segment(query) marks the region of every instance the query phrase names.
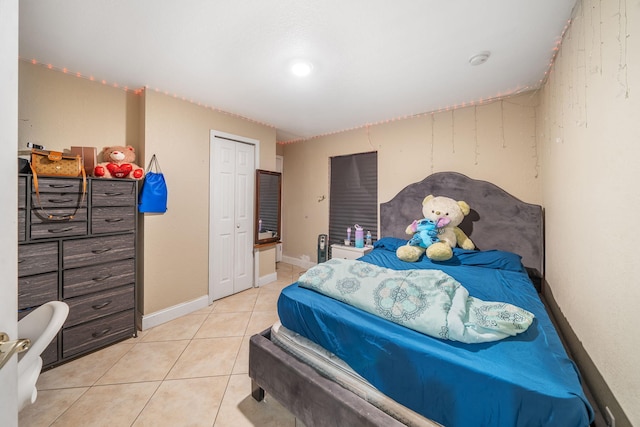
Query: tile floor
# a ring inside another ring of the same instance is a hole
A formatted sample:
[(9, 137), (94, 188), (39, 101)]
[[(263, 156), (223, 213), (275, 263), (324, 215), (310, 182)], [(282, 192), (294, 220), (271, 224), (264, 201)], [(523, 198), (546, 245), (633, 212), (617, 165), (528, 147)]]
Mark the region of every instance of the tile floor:
[(140, 333), (138, 337), (130, 339), (42, 373), (38, 382), (38, 398), (36, 403), (24, 409), (19, 415), (19, 427), (58, 426), (70, 427), (108, 426), (112, 427), (129, 426), (183, 426), (232, 427), (255, 426), (299, 427), (303, 424), (269, 396), (262, 402), (257, 402), (250, 396), (250, 379), (248, 375), (248, 345), (250, 336), (267, 328), (277, 320), (276, 303), (280, 290), (297, 279), (303, 270), (295, 266), (279, 263), (277, 270), (278, 280), (259, 288), (254, 288), (214, 302), (211, 306)]

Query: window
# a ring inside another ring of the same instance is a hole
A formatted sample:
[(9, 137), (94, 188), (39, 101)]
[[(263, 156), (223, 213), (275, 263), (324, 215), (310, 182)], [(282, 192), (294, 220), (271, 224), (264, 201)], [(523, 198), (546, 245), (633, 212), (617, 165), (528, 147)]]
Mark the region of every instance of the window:
[(378, 206), (377, 193), (377, 152), (369, 152), (344, 156), (332, 157), (330, 161), (330, 185), (329, 244), (343, 243), (347, 236), (347, 228), (352, 227), (351, 239), (353, 244), (355, 237), (354, 225), (358, 224), (364, 228), (365, 237), (367, 231), (371, 231), (372, 239), (377, 239)]

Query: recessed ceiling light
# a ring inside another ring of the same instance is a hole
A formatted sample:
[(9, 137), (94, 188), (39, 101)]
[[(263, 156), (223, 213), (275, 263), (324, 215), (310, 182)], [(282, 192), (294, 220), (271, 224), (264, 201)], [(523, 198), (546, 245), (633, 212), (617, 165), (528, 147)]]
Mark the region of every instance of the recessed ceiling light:
[(311, 73), (313, 69), (313, 65), (308, 61), (300, 60), (298, 61), (294, 61), (291, 66), (291, 72), (295, 75), (301, 77), (307, 76)]
[(475, 66), (483, 64), (489, 59), (491, 53), (488, 51), (484, 51), (470, 57), (469, 59), (469, 63), (473, 66)]

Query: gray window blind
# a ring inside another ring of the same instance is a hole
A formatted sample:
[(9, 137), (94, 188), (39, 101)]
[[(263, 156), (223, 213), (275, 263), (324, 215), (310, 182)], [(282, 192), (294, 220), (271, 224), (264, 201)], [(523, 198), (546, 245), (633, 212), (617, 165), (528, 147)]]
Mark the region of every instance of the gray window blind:
[(259, 218), (261, 221), (262, 229), (259, 231), (267, 231), (280, 230), (279, 223), (278, 224), (279, 218), (280, 176), (272, 175), (262, 175), (259, 183), (260, 187), (259, 199), (260, 207)]
[(378, 204), (377, 195), (377, 152), (369, 152), (344, 156), (332, 157), (330, 165), (330, 202), (329, 225), (329, 244), (343, 243), (347, 236), (347, 226), (352, 228), (351, 240), (353, 246), (355, 238), (354, 224), (358, 224), (364, 228), (365, 237), (367, 231), (371, 231), (373, 240), (377, 240), (377, 208)]

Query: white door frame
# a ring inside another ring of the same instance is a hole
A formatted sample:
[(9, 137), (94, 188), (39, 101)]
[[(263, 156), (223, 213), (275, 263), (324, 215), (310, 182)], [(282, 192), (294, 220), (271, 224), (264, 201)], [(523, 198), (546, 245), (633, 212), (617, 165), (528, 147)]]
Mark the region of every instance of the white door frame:
[[(0, 246), (0, 272), (2, 278), (0, 284), (0, 331), (8, 334), (11, 341), (17, 339), (17, 297), (18, 277), (17, 198), (18, 190), (16, 155), (6, 155), (0, 159), (0, 178), (3, 184), (0, 188), (0, 232), (4, 244)], [(0, 0), (0, 94), (0, 138), (10, 153), (18, 150), (18, 73), (19, 4), (18, 0)], [(14, 427), (18, 426), (17, 357), (14, 355), (0, 371), (0, 419), (3, 426)]]
[[(210, 131), (209, 188), (209, 268), (208, 299), (209, 304), (213, 304), (214, 292), (214, 274), (213, 270), (214, 264), (212, 261), (213, 253), (213, 244), (212, 233), (214, 228), (213, 207), (215, 201), (211, 193), (214, 186), (214, 176), (213, 172), (214, 156), (213, 144), (216, 138), (254, 145), (254, 169), (259, 169), (260, 149), (260, 141), (255, 139), (232, 134), (215, 130)], [(259, 267), (258, 254), (254, 252), (254, 261), (253, 288), (257, 284), (256, 277), (259, 271)], [(252, 225), (255, 221), (255, 206), (252, 210)], [(255, 197), (255, 187), (254, 189), (254, 199)]]

